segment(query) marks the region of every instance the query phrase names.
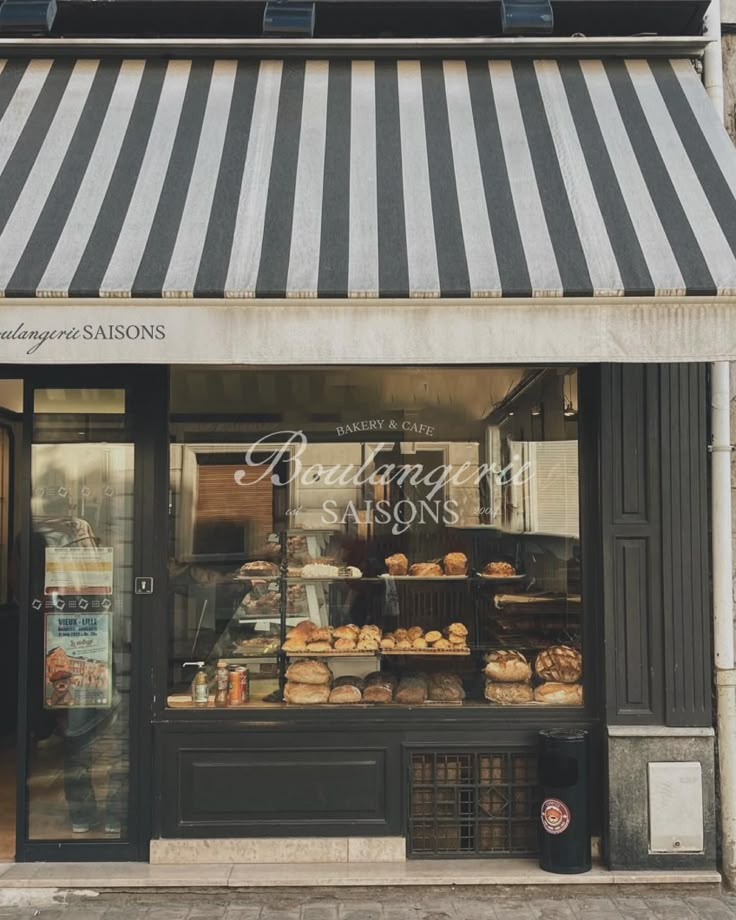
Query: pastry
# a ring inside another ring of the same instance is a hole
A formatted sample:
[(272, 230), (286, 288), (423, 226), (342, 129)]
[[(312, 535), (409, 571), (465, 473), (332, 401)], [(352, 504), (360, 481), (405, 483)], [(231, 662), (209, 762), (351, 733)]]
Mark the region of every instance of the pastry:
[(332, 631), (331, 627), (321, 627), (313, 630), (308, 639), (309, 642), (325, 641), (329, 642), (332, 637)]
[(485, 688), (485, 698), (491, 702), (502, 704), (507, 704), (528, 703), (534, 701), (534, 692), (529, 684), (519, 683), (498, 683), (491, 681), (487, 681)]
[(448, 637), (453, 635), (457, 635), (463, 637), (468, 637), (468, 630), (466, 626), (461, 623), (457, 622), (451, 624), (448, 628)]
[(379, 640), (371, 636), (367, 636), (359, 639), (356, 648), (360, 651), (377, 651), (380, 647)]
[(388, 557), (384, 560), (389, 574), (396, 576), (405, 576), (408, 572), (408, 559), (403, 553), (398, 553)]
[(330, 694), (330, 688), (328, 684), (308, 684), (289, 681), (284, 688), (284, 699), (287, 703), (296, 704), (320, 704), (328, 702)]
[(408, 629), (407, 636), (412, 641), (424, 635), (424, 631), (420, 626), (415, 626)]
[(330, 684), (332, 679), (332, 673), (327, 664), (322, 661), (313, 659), (302, 659), (302, 660), (291, 663), (286, 671), (286, 677), (287, 681), (305, 684), (319, 685), (324, 684)]
[(380, 642), (380, 647), (385, 650), (393, 650), (396, 646), (396, 641), (393, 637), (389, 636), (384, 636)]
[(575, 683), (548, 682), (541, 685), (534, 690), (534, 698), (537, 702), (558, 705), (582, 705), (583, 701), (583, 689), (581, 684)]
[(287, 639), (282, 646), (282, 650), (285, 652), (303, 652), (307, 650), (307, 644), (305, 641), (298, 639)]
[(490, 576), (502, 576), (507, 577), (514, 576), (516, 573), (514, 566), (507, 562), (501, 561), (495, 561), (486, 564), (483, 569), (482, 574)]
[(511, 649), (501, 649), (489, 653), (487, 657), (487, 664), (484, 671), (485, 676), (491, 681), (508, 682), (519, 682), (531, 680), (532, 672), (531, 665), (522, 653)]
[(428, 683), (427, 678), (423, 675), (407, 675), (401, 678), (399, 685), (395, 693), (394, 698), (396, 702), (410, 705), (421, 704), (427, 701), (428, 693)]
[(442, 633), (436, 630), (432, 630), (427, 632), (424, 637), (430, 645), (442, 638)]
[(409, 574), (415, 577), (440, 577), (444, 574), (439, 564), (435, 563), (416, 563), (410, 567)]
[(461, 647), (465, 647), (467, 644), (465, 636), (450, 633), (448, 636), (448, 640), (451, 645), (456, 648)]
[(446, 638), (442, 638), (433, 643), (432, 648), (437, 649), (448, 650), (452, 648), (451, 644)]
[(310, 620), (303, 620), (287, 632), (286, 639), (302, 639), (306, 641), (316, 629), (315, 624)]
[(381, 628), (374, 624), (370, 624), (362, 627), (359, 631), (360, 638), (370, 636), (377, 639), (381, 638)]
[(307, 643), (307, 651), (312, 652), (328, 652), (332, 650), (332, 646), (331, 642), (327, 641), (311, 641)]
[(407, 629), (401, 628), (397, 628), (393, 634), (395, 640), (399, 641), (404, 640), (409, 638)]
[(366, 702), (381, 703), (388, 703), (392, 702), (394, 693), (398, 683), (394, 675), (384, 672), (379, 671), (368, 674), (364, 679), (365, 686), (363, 692), (363, 699)]
[(412, 648), (412, 641), (408, 638), (401, 639), (396, 642), (396, 649), (402, 649), (404, 650)]
[(429, 682), (429, 699), (433, 701), (442, 702), (457, 702), (463, 700), (466, 695), (461, 681), (455, 674), (441, 673), (430, 675)]
[(424, 637), (420, 636), (412, 640), (412, 648), (417, 649), (424, 649), (428, 648), (428, 643)]
[(243, 564), (239, 571), (240, 576), (247, 577), (273, 577), (278, 576), (279, 572), (278, 566), (271, 562), (265, 561), (254, 561)]
[(458, 552), (454, 552), (446, 554), (443, 561), (444, 575), (466, 575), (468, 562), (466, 555)]
[(341, 651), (355, 650), (357, 645), (355, 637), (350, 638), (340, 638), (336, 639), (334, 646), (335, 650), (343, 650)]
[(358, 627), (351, 624), (348, 625), (337, 627), (333, 630), (333, 637), (336, 639), (357, 639), (360, 631)]
[(537, 656), (535, 663), (535, 673), (544, 680), (569, 684), (578, 682), (582, 675), (582, 656), (577, 650), (565, 645), (551, 647), (540, 652)]

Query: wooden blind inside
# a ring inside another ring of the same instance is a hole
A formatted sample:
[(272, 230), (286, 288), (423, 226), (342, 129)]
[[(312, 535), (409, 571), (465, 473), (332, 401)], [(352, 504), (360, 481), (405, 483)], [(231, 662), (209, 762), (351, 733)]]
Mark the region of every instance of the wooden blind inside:
[[(256, 531), (270, 531), (273, 525), (273, 488), (269, 475), (258, 481), (263, 473), (263, 466), (245, 467), (241, 464), (199, 465), (196, 523), (228, 522), (248, 525)], [(236, 482), (235, 473), (245, 474), (240, 483)]]

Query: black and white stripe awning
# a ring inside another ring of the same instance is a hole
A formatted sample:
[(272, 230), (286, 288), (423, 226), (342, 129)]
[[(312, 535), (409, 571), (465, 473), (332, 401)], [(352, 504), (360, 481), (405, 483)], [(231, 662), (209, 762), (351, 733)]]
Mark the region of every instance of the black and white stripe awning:
[(417, 61), (407, 60), (33, 60), (0, 62), (0, 292), (6, 297), (396, 297), (469, 297), (705, 295), (736, 294), (736, 155), (690, 62), (659, 60)]

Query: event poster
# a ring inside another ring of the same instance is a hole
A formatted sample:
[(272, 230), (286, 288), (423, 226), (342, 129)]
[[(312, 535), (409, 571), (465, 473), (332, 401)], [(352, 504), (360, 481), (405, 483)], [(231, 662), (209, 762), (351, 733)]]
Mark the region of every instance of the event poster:
[(112, 678), (112, 652), (111, 613), (47, 613), (45, 623), (45, 676), (44, 704), (46, 709), (109, 708), (111, 704)]
[(63, 547), (46, 547), (44, 594), (49, 595), (74, 595), (81, 596), (98, 595), (111, 596), (113, 588), (113, 547), (93, 547), (63, 546)]

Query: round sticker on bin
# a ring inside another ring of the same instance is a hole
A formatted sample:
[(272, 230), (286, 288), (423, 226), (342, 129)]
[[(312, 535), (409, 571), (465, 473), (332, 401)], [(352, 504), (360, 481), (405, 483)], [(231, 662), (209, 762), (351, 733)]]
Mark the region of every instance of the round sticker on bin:
[(571, 814), (567, 804), (556, 798), (546, 798), (542, 804), (541, 811), (541, 818), (544, 829), (550, 834), (557, 835), (562, 833), (569, 827), (571, 819)]

